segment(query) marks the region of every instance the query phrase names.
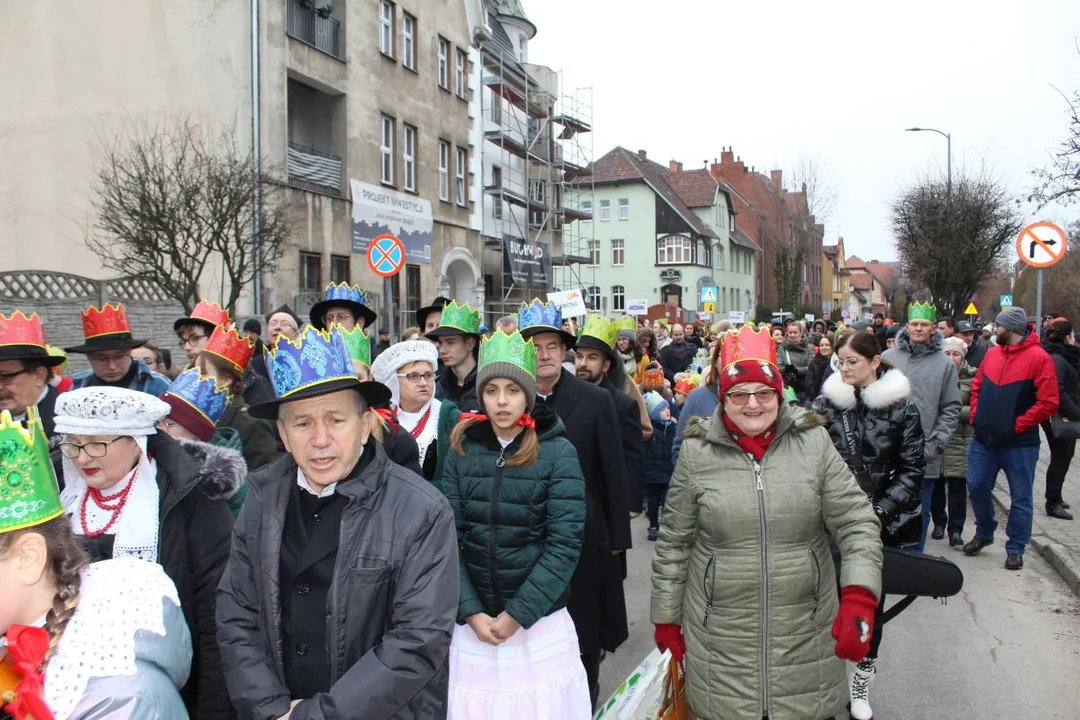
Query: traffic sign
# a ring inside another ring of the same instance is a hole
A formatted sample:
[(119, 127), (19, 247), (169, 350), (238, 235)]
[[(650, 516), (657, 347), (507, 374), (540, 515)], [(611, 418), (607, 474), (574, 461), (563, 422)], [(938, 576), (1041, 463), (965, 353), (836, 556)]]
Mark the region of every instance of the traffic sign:
[(842, 310), (841, 315), (845, 319), (850, 317), (850, 312), (847, 310)]
[(715, 312), (715, 302), (703, 302), (703, 312), (706, 313), (711, 314)]
[(1053, 265), (1061, 259), (1067, 250), (1067, 240), (1065, 232), (1061, 227), (1049, 222), (1037, 222), (1024, 228), (1019, 235), (1016, 242), (1016, 248), (1019, 258), (1028, 265), (1038, 268), (1045, 268)]
[(389, 278), (399, 273), (405, 265), (406, 253), (403, 243), (394, 235), (384, 234), (373, 239), (368, 245), (367, 258), (370, 269), (376, 274), (384, 278)]
[(965, 315), (978, 315), (978, 311), (973, 302), (969, 302), (964, 312)]
[[(718, 288), (711, 286), (701, 288), (701, 304), (712, 303), (716, 303), (718, 296)], [(710, 312), (707, 309), (706, 312)]]
[(1002, 308), (1011, 307), (1013, 304), (1013, 295), (1001, 295), (999, 305)]

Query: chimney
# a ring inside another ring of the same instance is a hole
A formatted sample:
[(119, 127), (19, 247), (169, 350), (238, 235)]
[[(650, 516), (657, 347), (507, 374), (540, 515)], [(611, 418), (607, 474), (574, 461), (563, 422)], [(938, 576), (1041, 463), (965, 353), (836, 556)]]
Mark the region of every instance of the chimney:
[(642, 149), (638, 149), (638, 156), (641, 161), (647, 161), (647, 154), (646, 150)]
[(734, 162), (734, 155), (732, 150), (729, 146), (727, 149), (723, 149), (721, 155), (721, 164), (730, 164)]
[(772, 185), (777, 192), (783, 190), (783, 185), (782, 170), (773, 170), (770, 173)]
[(682, 172), (683, 166), (681, 162), (678, 162), (673, 159), (669, 161), (669, 172)]

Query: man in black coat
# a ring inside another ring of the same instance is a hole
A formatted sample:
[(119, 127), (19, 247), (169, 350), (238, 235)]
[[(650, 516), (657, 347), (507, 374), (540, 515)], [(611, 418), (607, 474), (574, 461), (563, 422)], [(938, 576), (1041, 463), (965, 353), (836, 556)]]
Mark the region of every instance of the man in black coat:
[(571, 583), (571, 597), (568, 609), (574, 621), (594, 706), (599, 692), (599, 668), (604, 651), (614, 652), (629, 636), (620, 554), (631, 547), (631, 540), (625, 463), (620, 438), (610, 430), (620, 423), (610, 393), (577, 378), (562, 367), (564, 355), (575, 343), (575, 337), (562, 329), (562, 321), (558, 309), (535, 302), (519, 315), (519, 324), (523, 335), (534, 340), (537, 353), (537, 402), (547, 403), (564, 422), (567, 437), (577, 450), (587, 490), (587, 512), (582, 555)]
[(330, 360), (317, 367), (305, 364), (303, 348), (278, 350), (291, 356), (282, 362), (302, 368), (294, 387), (275, 389), (286, 398), (250, 408), (252, 416), (275, 419), (290, 454), (248, 477), (248, 494), (235, 526), (230, 561), (219, 590), (218, 633), (230, 696), (242, 719), (363, 717), (367, 720), (415, 720), (446, 717), (449, 669), (448, 652), (457, 614), (460, 586), (456, 528), (447, 498), (423, 478), (391, 462), (380, 444), (370, 438), (371, 418), (368, 407), (388, 403), (390, 392), (383, 384), (357, 381), (343, 343), (327, 342), (314, 354)]
[(660, 363), (666, 379), (673, 385), (675, 384), (675, 375), (688, 369), (697, 352), (697, 348), (686, 341), (684, 326), (677, 324), (671, 327), (671, 343), (660, 350)]
[(53, 368), (65, 361), (64, 356), (51, 356), (47, 351), (43, 326), (37, 314), (33, 313), (28, 317), (20, 311), (15, 311), (10, 317), (0, 314), (0, 410), (9, 410), (14, 420), (25, 421), (28, 406), (36, 406), (46, 436), (51, 439), (54, 433), (55, 402), (59, 391), (48, 382), (53, 376)]

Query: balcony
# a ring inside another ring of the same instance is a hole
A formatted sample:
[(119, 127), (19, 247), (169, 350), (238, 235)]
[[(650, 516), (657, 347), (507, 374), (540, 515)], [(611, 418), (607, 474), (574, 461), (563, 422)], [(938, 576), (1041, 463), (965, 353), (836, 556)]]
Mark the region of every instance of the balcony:
[(293, 143), (289, 143), (287, 155), (288, 184), (298, 188), (315, 192), (332, 194), (338, 196), (342, 196), (342, 161), (340, 157), (318, 151)]
[(287, 35), (339, 59), (345, 59), (341, 45), (341, 23), (336, 19), (315, 9), (313, 0), (287, 0)]

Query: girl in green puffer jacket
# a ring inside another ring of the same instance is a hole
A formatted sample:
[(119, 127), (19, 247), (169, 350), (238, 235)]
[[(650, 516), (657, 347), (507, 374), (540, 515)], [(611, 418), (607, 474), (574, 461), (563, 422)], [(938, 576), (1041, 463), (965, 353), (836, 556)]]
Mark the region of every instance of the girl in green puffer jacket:
[(441, 486), (454, 510), (459, 542), (461, 589), (457, 626), (451, 643), (448, 719), (498, 718), (588, 718), (591, 714), (590, 695), (573, 622), (565, 608), (570, 581), (580, 556), (586, 512), (584, 481), (573, 445), (564, 436), (562, 421), (544, 405), (534, 415), (536, 356), (532, 340), (525, 341), (517, 331), (510, 336), (500, 330), (482, 343), (478, 359), (477, 392), (486, 415), (463, 413), (452, 434)]

